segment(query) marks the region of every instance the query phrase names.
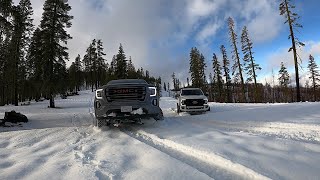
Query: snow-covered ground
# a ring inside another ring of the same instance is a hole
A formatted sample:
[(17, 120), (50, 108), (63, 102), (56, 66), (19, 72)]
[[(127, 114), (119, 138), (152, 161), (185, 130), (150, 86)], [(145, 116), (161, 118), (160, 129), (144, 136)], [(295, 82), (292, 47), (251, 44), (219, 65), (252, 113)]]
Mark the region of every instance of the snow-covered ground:
[(164, 121), (156, 122), (152, 120), (142, 125), (130, 124), (117, 127), (98, 129), (92, 126), (93, 116), (92, 102), (93, 93), (85, 91), (79, 96), (74, 96), (64, 100), (56, 100), (57, 109), (47, 109), (48, 102), (33, 102), (28, 106), (13, 107), (13, 106), (0, 107), (0, 117), (4, 116), (5, 111), (15, 110), (24, 114), (29, 118), (30, 122), (12, 127), (0, 127), (0, 179), (149, 179), (319, 179), (320, 175), (320, 103), (268, 104), (227, 104), (211, 103), (211, 112), (198, 115), (190, 115), (186, 113), (175, 114), (176, 99), (168, 97), (162, 97), (160, 102), (165, 116)]

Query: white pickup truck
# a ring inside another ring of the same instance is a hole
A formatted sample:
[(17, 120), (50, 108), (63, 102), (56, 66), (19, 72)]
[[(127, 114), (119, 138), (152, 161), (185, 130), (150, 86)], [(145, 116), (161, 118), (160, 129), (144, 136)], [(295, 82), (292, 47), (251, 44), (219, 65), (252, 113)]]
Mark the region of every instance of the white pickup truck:
[(184, 112), (203, 112), (210, 111), (210, 107), (208, 104), (208, 99), (204, 94), (202, 90), (198, 88), (184, 88), (180, 90), (180, 93), (178, 97), (177, 109), (177, 113)]

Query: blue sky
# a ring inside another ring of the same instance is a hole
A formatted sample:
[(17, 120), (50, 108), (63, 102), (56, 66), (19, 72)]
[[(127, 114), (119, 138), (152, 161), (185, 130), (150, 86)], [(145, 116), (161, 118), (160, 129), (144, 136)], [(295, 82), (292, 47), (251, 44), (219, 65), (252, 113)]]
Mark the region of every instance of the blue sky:
[[(205, 55), (208, 64), (207, 73), (211, 72), (211, 63), (212, 53), (216, 53), (221, 58), (219, 47), (224, 43), (229, 53), (231, 50), (228, 35), (226, 19), (230, 16), (234, 18), (239, 39), (238, 47), (240, 48), (240, 36), (241, 30), (244, 25), (248, 26), (249, 34), (254, 44), (255, 60), (263, 67), (262, 71), (258, 72), (259, 81), (264, 83), (266, 78), (270, 83), (271, 70), (278, 72), (281, 60), (285, 62), (291, 72), (293, 66), (292, 53), (286, 52), (291, 45), (288, 39), (288, 26), (283, 23), (284, 19), (279, 14), (278, 5), (280, 0), (150, 0), (68, 0), (72, 8), (71, 13), (74, 17), (73, 24), (69, 31), (73, 39), (68, 42), (71, 63), (79, 53), (82, 57), (86, 49), (93, 38), (101, 39), (103, 40), (108, 63), (116, 52), (121, 42), (127, 55), (131, 56), (137, 67), (141, 66), (150, 70), (152, 75), (161, 76), (164, 81), (171, 81), (170, 76), (174, 71), (183, 83), (188, 76), (189, 50), (195, 46)], [(308, 45), (299, 52), (305, 62), (311, 52), (319, 63), (320, 57), (320, 17), (317, 12), (320, 5), (320, 0), (310, 0), (304, 1), (292, 0), (296, 5), (296, 11), (301, 17), (300, 22), (304, 27), (297, 36)], [(35, 24), (39, 24), (42, 12), (42, 7), (44, 0), (32, 0), (34, 11)], [(305, 79), (307, 70), (303, 69), (300, 78)], [(302, 66), (306, 67), (305, 63)]]

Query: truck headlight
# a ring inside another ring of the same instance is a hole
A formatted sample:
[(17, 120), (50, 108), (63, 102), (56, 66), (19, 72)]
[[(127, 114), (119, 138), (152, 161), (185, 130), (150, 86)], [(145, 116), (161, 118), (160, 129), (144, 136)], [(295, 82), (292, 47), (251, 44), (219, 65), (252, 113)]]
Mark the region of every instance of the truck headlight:
[(208, 104), (208, 99), (205, 99), (204, 102), (204, 104)]
[(96, 98), (98, 99), (102, 99), (103, 89), (97, 89), (96, 92)]
[(149, 87), (150, 92), (150, 96), (153, 97), (157, 95), (157, 92), (155, 87)]

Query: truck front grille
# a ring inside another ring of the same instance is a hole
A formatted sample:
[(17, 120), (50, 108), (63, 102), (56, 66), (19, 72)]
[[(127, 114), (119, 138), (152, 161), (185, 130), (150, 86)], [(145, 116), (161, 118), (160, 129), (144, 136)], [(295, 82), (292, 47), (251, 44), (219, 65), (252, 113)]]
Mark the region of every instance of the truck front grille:
[(185, 102), (186, 106), (203, 106), (205, 101), (202, 99), (187, 99)]
[(133, 100), (144, 101), (146, 94), (146, 88), (143, 86), (129, 86), (125, 87), (110, 87), (106, 89), (106, 97), (108, 101), (114, 101), (129, 100)]

